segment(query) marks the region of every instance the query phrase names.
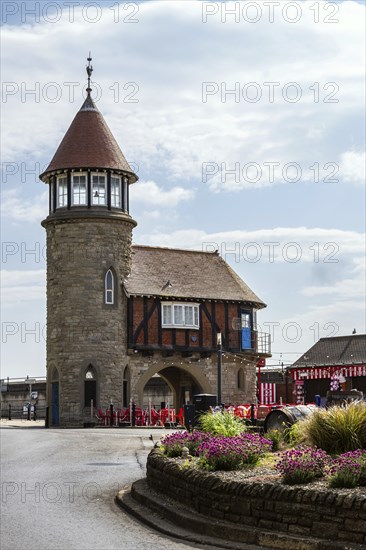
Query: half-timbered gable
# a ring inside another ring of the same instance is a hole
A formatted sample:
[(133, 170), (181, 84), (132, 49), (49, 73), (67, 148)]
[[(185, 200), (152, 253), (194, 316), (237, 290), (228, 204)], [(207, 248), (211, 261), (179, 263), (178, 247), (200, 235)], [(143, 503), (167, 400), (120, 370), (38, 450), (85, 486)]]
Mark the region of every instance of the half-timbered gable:
[(134, 246), (132, 257), (132, 272), (125, 285), (128, 296), (128, 346), (130, 350), (150, 351), (159, 350), (167, 353), (177, 351), (184, 353), (198, 352), (205, 354), (217, 351), (217, 333), (222, 333), (223, 348), (228, 352), (239, 353), (258, 351), (269, 353), (269, 342), (266, 350), (257, 348), (266, 347), (256, 329), (256, 311), (266, 306), (217, 253), (142, 246)]

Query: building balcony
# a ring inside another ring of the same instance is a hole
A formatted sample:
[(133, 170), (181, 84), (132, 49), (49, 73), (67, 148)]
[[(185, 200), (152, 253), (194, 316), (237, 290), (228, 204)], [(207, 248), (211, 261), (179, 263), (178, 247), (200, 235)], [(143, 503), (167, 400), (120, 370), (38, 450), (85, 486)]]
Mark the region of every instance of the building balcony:
[(242, 331), (242, 335), (241, 350), (243, 353), (254, 354), (259, 355), (265, 357), (271, 357), (271, 338), (269, 333), (261, 332), (257, 331), (253, 331), (244, 328)]

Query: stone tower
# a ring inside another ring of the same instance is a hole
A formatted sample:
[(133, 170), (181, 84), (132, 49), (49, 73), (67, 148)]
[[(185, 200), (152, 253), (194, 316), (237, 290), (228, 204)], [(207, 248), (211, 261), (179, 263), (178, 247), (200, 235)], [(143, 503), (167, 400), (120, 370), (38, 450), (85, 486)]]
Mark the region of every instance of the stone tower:
[(129, 213), (129, 186), (138, 179), (130, 167), (91, 96), (90, 78), (92, 73), (89, 56), (87, 97), (64, 137), (48, 167), (39, 177), (49, 186), (49, 216), (42, 222), (47, 234), (47, 396), (49, 410), (48, 425), (72, 426), (86, 423), (102, 403), (120, 403), (122, 392), (122, 375), (127, 353), (126, 331), (127, 299), (123, 285), (131, 270), (131, 251), (132, 229), (137, 225)]

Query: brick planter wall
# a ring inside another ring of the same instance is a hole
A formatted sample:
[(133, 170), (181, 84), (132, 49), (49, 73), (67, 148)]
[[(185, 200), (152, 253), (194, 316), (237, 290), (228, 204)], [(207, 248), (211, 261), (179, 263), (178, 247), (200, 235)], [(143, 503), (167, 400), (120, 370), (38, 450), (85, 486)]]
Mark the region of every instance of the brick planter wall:
[(147, 482), (151, 488), (170, 497), (211, 518), (227, 520), (237, 524), (285, 532), (289, 534), (343, 542), (366, 543), (366, 496), (350, 491), (324, 490), (316, 490), (300, 486), (286, 486), (279, 483), (265, 483), (246, 481), (223, 481), (217, 475), (194, 469), (181, 468), (177, 462), (164, 456), (158, 448), (150, 452), (147, 462)]

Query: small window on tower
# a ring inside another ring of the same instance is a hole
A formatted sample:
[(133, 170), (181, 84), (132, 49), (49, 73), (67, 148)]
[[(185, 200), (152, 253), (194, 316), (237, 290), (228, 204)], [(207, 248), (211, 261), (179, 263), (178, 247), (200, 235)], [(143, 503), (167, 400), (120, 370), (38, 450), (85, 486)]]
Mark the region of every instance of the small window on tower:
[(65, 176), (59, 176), (57, 179), (57, 207), (66, 207), (67, 205), (67, 177)]
[(87, 178), (86, 174), (72, 175), (72, 205), (87, 205)]
[(105, 303), (109, 305), (113, 305), (114, 303), (114, 275), (111, 269), (109, 269), (106, 274), (105, 279)]
[(92, 174), (92, 204), (95, 205), (106, 206), (106, 175), (100, 175)]
[(111, 206), (114, 208), (121, 208), (121, 178), (116, 176), (112, 176), (111, 179)]

